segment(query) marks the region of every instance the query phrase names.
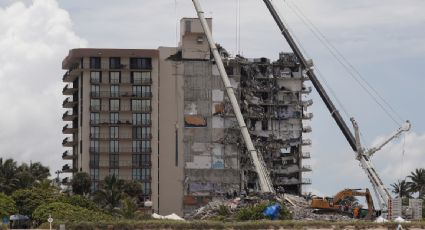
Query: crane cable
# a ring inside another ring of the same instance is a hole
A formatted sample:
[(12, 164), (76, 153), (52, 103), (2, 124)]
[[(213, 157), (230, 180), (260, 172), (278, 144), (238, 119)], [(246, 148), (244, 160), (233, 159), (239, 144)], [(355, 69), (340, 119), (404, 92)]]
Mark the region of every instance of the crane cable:
[[(325, 47), (338, 62), (343, 66), (345, 70), (349, 73), (350, 77), (354, 79), (378, 105), (395, 124), (400, 125), (403, 119), (401, 117), (393, 107), (386, 101), (384, 97), (379, 94), (379, 93), (362, 75), (348, 60), (329, 40), (314, 24), (302, 11), (295, 3), (288, 3), (291, 1), (284, 1), (295, 14), (308, 28), (313, 34)], [(389, 109), (385, 108), (383, 104), (385, 104)], [(378, 97), (381, 101), (380, 103), (377, 97)], [(393, 113), (391, 115), (390, 111)]]

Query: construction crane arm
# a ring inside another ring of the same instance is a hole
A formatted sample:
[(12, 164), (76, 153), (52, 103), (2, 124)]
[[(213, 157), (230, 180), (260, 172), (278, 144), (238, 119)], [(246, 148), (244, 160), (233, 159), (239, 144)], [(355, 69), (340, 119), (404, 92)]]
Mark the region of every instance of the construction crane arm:
[(380, 143), (376, 146), (371, 148), (364, 153), (366, 156), (370, 157), (376, 152), (380, 150), (384, 146), (394, 139), (398, 137), (401, 133), (409, 131), (411, 127), (411, 125), (409, 121), (407, 121), (402, 125), (392, 134), (386, 139)]

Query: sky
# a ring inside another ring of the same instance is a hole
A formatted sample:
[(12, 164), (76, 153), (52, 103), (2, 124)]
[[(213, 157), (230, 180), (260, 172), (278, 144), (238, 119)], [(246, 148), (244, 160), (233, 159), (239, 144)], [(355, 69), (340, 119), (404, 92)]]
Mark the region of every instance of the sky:
[[(156, 48), (160, 46), (175, 46), (177, 42), (176, 26), (180, 17), (196, 17), (191, 1), (175, 0), (89, 0), (0, 0), (0, 145), (0, 158), (12, 157), (20, 162), (39, 161), (50, 167), (53, 173), (67, 163), (60, 158), (64, 149), (61, 144), (63, 138), (61, 117), (64, 111), (61, 107), (64, 97), (60, 94), (63, 88), (61, 62), (70, 49), (82, 47), (107, 48)], [(425, 64), (425, 1), (421, 0), (274, 0), (291, 31), (302, 46), (308, 58), (312, 58), (323, 82), (328, 84), (341, 104), (336, 103), (350, 128), (349, 117), (354, 116), (361, 127), (363, 145), (372, 146), (394, 131), (398, 127), (344, 69), (297, 16), (295, 9), (300, 9), (321, 32), (332, 45), (338, 49), (385, 100), (390, 104), (403, 120), (409, 119), (412, 124), (412, 130), (384, 148), (372, 159), (386, 186), (406, 177), (414, 168), (425, 166), (425, 123), (424, 118), (425, 80), (422, 68)], [(304, 189), (323, 195), (331, 195), (344, 188), (371, 188), (367, 178), (356, 161), (353, 153), (317, 93), (313, 92), (309, 97), (315, 101), (310, 110), (315, 114), (310, 124), (314, 130), (309, 136), (314, 143), (310, 149), (312, 159), (305, 162), (313, 167), (313, 172), (304, 176), (312, 179), (313, 184)], [(262, 1), (254, 0), (242, 0), (240, 4), (240, 40), (241, 54), (247, 57), (267, 57), (275, 60), (280, 52), (290, 50)], [(236, 54), (237, 0), (202, 0), (202, 5), (207, 16), (212, 17), (214, 38), (232, 54)]]

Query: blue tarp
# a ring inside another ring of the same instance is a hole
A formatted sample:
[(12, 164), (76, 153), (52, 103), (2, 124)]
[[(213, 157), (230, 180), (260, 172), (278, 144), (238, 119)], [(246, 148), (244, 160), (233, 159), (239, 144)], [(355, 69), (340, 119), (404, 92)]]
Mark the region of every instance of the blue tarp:
[(272, 219), (273, 220), (277, 219), (278, 218), (280, 214), (281, 206), (278, 204), (274, 204), (269, 206), (263, 211), (263, 215)]

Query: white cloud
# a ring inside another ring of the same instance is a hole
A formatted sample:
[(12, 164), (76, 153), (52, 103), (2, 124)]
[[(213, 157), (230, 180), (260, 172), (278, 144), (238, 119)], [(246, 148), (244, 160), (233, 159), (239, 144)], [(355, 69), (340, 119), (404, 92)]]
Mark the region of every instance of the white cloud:
[(61, 91), (63, 84), (60, 79), (63, 74), (61, 67), (61, 62), (71, 48), (86, 46), (87, 42), (79, 37), (73, 32), (71, 20), (67, 11), (60, 8), (55, 0), (35, 0), (27, 5), (21, 2), (16, 2), (6, 7), (0, 9), (0, 64), (0, 106), (2, 110), (0, 122), (0, 157), (11, 157), (19, 161), (40, 161), (49, 166), (54, 171), (61, 167), (61, 153), (63, 149), (60, 142), (64, 138), (61, 132), (62, 125), (61, 116), (63, 112), (61, 105), (62, 100)]

